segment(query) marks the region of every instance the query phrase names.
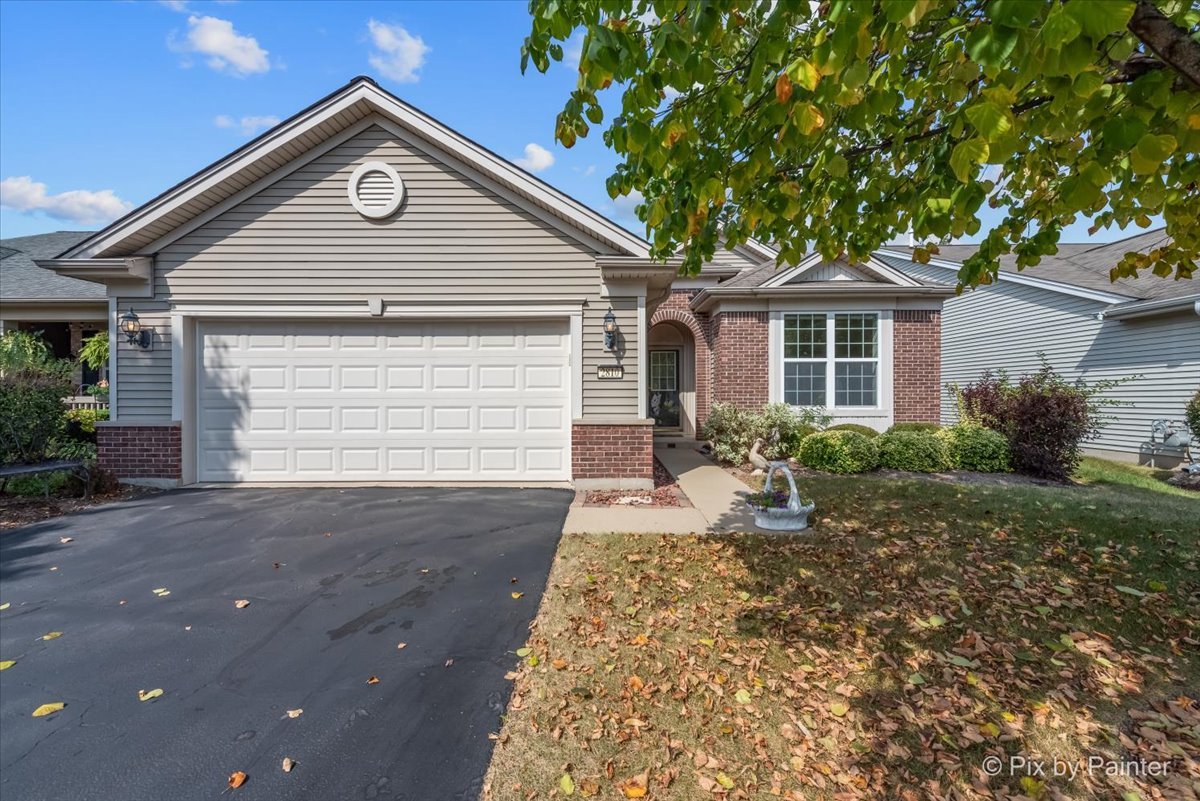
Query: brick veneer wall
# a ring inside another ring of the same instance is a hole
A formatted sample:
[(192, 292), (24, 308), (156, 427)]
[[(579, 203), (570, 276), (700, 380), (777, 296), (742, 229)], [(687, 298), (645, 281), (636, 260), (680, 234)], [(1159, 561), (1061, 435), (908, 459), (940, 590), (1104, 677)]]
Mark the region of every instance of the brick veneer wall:
[(572, 479), (642, 479), (653, 480), (653, 424), (601, 424), (576, 422), (572, 427)]
[(182, 451), (181, 446), (181, 428), (177, 425), (159, 425), (143, 426), (98, 424), (96, 429), (99, 467), (114, 474), (119, 478), (155, 478), (179, 480), (181, 476)]
[(743, 408), (758, 408), (769, 401), (769, 370), (768, 313), (764, 311), (724, 312), (716, 314), (713, 321), (714, 377), (713, 401), (729, 402)]
[(941, 403), (940, 352), (941, 341), (940, 310), (896, 310), (894, 318), (893, 342), (894, 398), (895, 422), (940, 422)]
[(709, 413), (713, 397), (712, 379), (713, 365), (713, 348), (711, 322), (707, 314), (695, 314), (690, 309), (690, 302), (699, 289), (672, 290), (668, 297), (656, 310), (651, 320), (650, 327), (668, 321), (681, 325), (691, 333), (694, 343), (695, 360), (696, 430), (697, 436)]

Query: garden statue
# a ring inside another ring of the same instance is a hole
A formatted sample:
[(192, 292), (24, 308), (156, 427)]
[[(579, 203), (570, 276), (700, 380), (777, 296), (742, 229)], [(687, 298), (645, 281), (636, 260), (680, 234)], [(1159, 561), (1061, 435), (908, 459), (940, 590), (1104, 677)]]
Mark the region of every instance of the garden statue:
[[(778, 531), (801, 531), (808, 527), (808, 516), (816, 507), (812, 501), (801, 498), (792, 472), (785, 461), (772, 461), (768, 463), (763, 491), (747, 495), (747, 504), (753, 512), (756, 526), (763, 529)], [(786, 478), (788, 490), (776, 490), (773, 483), (775, 476), (781, 474)]]

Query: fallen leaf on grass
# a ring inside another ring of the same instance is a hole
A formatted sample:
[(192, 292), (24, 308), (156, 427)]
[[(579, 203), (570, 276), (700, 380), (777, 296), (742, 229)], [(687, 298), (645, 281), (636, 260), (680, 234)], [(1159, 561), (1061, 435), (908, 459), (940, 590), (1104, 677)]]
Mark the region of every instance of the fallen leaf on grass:
[(718, 772), (716, 775), (716, 782), (722, 787), (728, 790), (734, 788), (734, 782), (728, 775), (723, 772)]
[(148, 691), (138, 690), (138, 696), (140, 701), (145, 701), (162, 696), (163, 694), (163, 689), (158, 688)]
[(551, 661), (552, 666), (557, 670), (561, 670), (566, 668), (568, 663), (563, 659), (557, 658)]
[(648, 789), (648, 771), (625, 780), (618, 786), (626, 798), (642, 798), (646, 796)]
[(284, 772), (290, 772), (297, 763), (290, 757), (286, 757), (282, 760), (281, 767)]
[(52, 631), (42, 636), (40, 639), (48, 641), (55, 639), (63, 635), (63, 632), (59, 631)]
[(845, 703), (836, 702), (830, 705), (829, 709), (832, 714), (837, 717), (841, 717), (848, 713), (849, 708)]
[(69, 536), (65, 536), (60, 538), (60, 543), (65, 544), (72, 542), (74, 538)]
[(55, 702), (51, 703), (43, 704), (33, 711), (32, 717), (40, 717), (50, 715), (58, 711), (61, 711), (65, 706), (65, 702)]
[(235, 608), (242, 609), (250, 605), (250, 601), (243, 599), (234, 601)]
[(0, 671), (8, 669), (16, 664), (16, 660), (5, 660), (0, 662)]
[(366, 681), (367, 685), (372, 685), (380, 683), (381, 679), (377, 676), (371, 675)]
[(242, 786), (247, 780), (247, 774), (241, 771), (236, 771), (229, 776), (228, 783), (228, 787), (231, 789), (236, 789)]
[(303, 709), (299, 709), (286, 710), (286, 716), (293, 719), (299, 717), (303, 713)]
[(522, 592), (513, 592), (512, 591), (511, 596), (514, 600), (519, 599), (525, 594)]
[(575, 790), (575, 785), (573, 780), (569, 773), (565, 773), (560, 777), (559, 784), (559, 788), (564, 795), (570, 796), (574, 794)]

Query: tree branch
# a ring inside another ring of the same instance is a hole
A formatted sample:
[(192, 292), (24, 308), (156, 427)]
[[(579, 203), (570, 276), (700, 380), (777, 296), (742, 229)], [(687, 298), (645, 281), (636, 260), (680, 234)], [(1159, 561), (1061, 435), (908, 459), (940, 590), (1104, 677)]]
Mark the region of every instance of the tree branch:
[(1137, 0), (1136, 7), (1127, 26), (1128, 30), (1160, 59), (1172, 68), (1190, 84), (1194, 90), (1200, 90), (1200, 43), (1191, 37), (1186, 30), (1178, 26), (1162, 13), (1152, 0)]

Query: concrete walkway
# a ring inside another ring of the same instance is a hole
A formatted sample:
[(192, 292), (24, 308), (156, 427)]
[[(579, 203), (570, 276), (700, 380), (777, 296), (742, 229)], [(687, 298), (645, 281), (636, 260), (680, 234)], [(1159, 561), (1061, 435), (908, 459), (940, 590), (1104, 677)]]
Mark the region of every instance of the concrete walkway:
[(707, 532), (757, 531), (751, 513), (746, 509), (743, 498), (749, 487), (696, 451), (697, 442), (682, 438), (656, 440), (654, 453), (666, 468), (677, 477), (680, 488), (693, 504), (693, 508), (586, 507), (578, 503), (572, 505), (564, 525), (564, 533), (662, 533), (681, 534)]

